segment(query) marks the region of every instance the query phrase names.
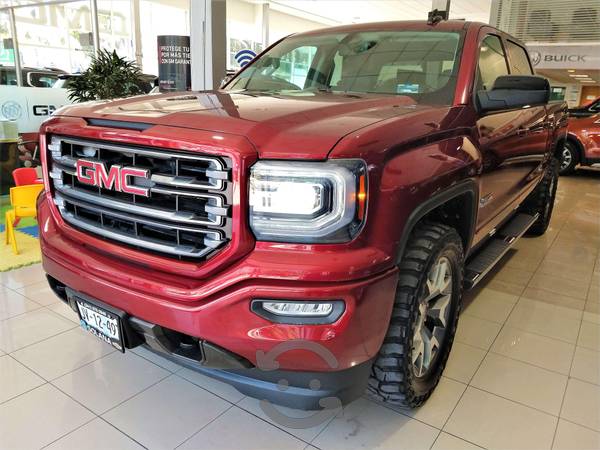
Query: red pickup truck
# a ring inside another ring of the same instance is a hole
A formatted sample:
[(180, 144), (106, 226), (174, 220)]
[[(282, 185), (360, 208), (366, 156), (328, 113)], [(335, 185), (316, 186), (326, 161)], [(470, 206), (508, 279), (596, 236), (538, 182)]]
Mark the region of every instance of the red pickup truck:
[(321, 399), (335, 397), (346, 403), (368, 389), (377, 399), (412, 406), (421, 405), (438, 383), (454, 339), (463, 290), (475, 286), (523, 233), (544, 234), (551, 216), (557, 183), (558, 159), (566, 134), (566, 104), (549, 104), (548, 80), (534, 76), (526, 49), (518, 40), (485, 24), (455, 21), (432, 24), (414, 21), (351, 25), (292, 35), (270, 47), (219, 90), (152, 95), (64, 107), (41, 127), (41, 145), (46, 189), (38, 203), (44, 269), (55, 292), (72, 307), (86, 329), (122, 351), (141, 345), (234, 386), (244, 393), (296, 408), (319, 409)]

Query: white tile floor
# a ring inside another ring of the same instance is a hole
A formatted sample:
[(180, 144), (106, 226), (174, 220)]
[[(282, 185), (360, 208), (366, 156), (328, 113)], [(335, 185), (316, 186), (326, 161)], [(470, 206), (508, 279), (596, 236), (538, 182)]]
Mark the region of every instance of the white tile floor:
[[(431, 399), (415, 412), (384, 406), (363, 398), (349, 405), (334, 418), (307, 429), (284, 428), (267, 417), (256, 400), (244, 396), (231, 387), (169, 362), (141, 348), (122, 355), (80, 330), (73, 312), (50, 293), (39, 265), (0, 274), (0, 449), (71, 449), (208, 448), (236, 449), (373, 448), (451, 450), (456, 449), (600, 449), (600, 171), (580, 171), (576, 176), (560, 179), (557, 205), (551, 228), (543, 238), (523, 239), (479, 289), (467, 295), (454, 347), (443, 379)], [(284, 409), (284, 413), (304, 418), (308, 413)]]

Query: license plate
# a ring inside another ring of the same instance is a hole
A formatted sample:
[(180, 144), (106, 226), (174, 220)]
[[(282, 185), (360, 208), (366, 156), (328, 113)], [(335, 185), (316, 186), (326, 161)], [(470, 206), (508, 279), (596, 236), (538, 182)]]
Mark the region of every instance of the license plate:
[(120, 319), (118, 316), (97, 306), (78, 299), (76, 301), (79, 313), (81, 326), (95, 336), (124, 353), (124, 347), (123, 343)]

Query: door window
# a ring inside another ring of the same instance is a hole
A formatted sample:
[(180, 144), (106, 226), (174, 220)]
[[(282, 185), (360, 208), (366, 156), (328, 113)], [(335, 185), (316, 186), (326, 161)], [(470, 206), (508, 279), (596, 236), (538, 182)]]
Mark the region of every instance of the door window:
[(509, 56), (511, 73), (519, 75), (531, 75), (533, 74), (527, 54), (524, 48), (508, 40), (507, 45), (507, 49)]
[(52, 87), (58, 78), (59, 77), (55, 74), (39, 72), (30, 72), (28, 75), (28, 81), (31, 86), (36, 87), (41, 87), (45, 88)]
[(491, 90), (497, 77), (508, 74), (508, 68), (505, 53), (500, 38), (494, 35), (487, 35), (481, 43), (478, 64), (478, 73), (477, 90)]

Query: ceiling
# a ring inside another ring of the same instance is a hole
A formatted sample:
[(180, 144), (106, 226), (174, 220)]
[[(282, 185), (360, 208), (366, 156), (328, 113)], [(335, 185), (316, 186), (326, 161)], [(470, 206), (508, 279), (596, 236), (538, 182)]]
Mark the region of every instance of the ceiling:
[[(335, 0), (276, 0), (269, 2), (271, 8), (298, 15), (311, 16), (316, 20), (322, 20), (329, 24), (340, 24), (379, 21), (404, 20), (427, 20), (427, 14), (432, 8), (432, 0), (351, 0), (347, 1)], [(450, 19), (463, 19), (472, 21), (489, 22), (490, 12), (492, 0), (451, 0)]]
[[(566, 69), (539, 69), (535, 71), (538, 74), (552, 79), (552, 80), (567, 84), (577, 83), (582, 86), (589, 85), (600, 85), (600, 70), (575, 70), (570, 72)], [(592, 80), (593, 82), (585, 81), (587, 82), (579, 81), (579, 80)], [(587, 74), (586, 78), (582, 77)]]

